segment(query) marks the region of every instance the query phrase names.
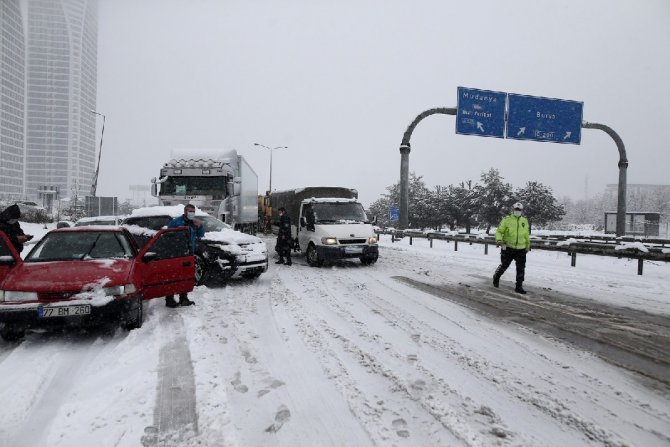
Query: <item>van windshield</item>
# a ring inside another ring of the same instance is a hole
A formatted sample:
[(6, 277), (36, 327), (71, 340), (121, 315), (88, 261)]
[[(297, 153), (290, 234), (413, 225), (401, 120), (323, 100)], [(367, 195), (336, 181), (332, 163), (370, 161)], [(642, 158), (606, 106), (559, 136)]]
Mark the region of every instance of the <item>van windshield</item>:
[(333, 223), (337, 224), (348, 223), (362, 223), (367, 221), (367, 217), (361, 204), (356, 202), (325, 202), (323, 203), (313, 203), (312, 208), (314, 212), (315, 223)]

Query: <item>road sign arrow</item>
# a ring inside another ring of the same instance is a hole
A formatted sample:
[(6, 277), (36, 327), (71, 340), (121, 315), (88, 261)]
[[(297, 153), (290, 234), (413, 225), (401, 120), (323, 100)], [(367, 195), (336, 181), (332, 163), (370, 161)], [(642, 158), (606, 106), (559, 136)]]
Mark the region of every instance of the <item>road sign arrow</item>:
[(483, 124), (481, 122), (477, 122), (476, 126), (478, 127), (476, 128), (482, 132), (486, 132), (484, 130)]
[(518, 136), (525, 134), (526, 127), (521, 127), (517, 133), (517, 137)]
[(569, 139), (571, 137), (572, 133), (573, 132), (567, 131), (566, 130), (565, 137), (564, 135), (563, 140)]

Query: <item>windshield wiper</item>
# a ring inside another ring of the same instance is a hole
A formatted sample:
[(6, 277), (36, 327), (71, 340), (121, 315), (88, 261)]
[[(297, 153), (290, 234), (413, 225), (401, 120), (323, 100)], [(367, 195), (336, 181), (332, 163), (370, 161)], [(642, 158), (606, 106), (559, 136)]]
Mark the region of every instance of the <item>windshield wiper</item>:
[(101, 234), (98, 234), (90, 249), (84, 254), (80, 257), (80, 260), (82, 260), (86, 258), (88, 256), (90, 256), (90, 254), (94, 249), (95, 248), (98, 241), (101, 236)]

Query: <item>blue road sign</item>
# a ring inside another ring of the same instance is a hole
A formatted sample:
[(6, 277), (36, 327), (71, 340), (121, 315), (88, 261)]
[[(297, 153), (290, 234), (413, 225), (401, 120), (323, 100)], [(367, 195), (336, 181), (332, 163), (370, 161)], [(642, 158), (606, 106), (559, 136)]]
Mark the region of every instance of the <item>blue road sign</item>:
[(504, 138), (505, 122), (505, 113), (506, 93), (458, 87), (456, 130), (456, 134), (475, 135), (491, 137)]
[(399, 219), (399, 208), (397, 207), (390, 207), (389, 210), (389, 220), (392, 221), (398, 221)]
[(583, 109), (583, 102), (528, 96), (509, 93), (508, 98), (508, 109), (507, 138), (525, 140), (546, 141), (559, 143), (580, 144)]

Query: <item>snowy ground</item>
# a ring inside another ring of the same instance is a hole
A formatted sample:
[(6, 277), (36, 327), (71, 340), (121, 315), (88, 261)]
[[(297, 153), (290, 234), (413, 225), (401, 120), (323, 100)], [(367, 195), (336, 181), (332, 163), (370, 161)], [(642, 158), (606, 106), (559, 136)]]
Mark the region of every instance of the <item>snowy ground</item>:
[[(670, 392), (666, 383), (657, 383), (605, 361), (593, 353), (516, 320), (500, 319), (452, 300), (449, 292), (440, 295), (412, 285), (421, 284), (459, 294), (513, 301), (513, 267), (504, 275), (500, 290), (490, 287), (490, 277), (499, 260), (495, 249), (485, 256), (481, 245), (454, 244), (436, 241), (432, 249), (422, 240), (391, 242), (389, 235), (382, 238), (379, 263), (367, 268), (353, 261), (319, 269), (308, 267), (299, 255), (291, 267), (271, 264), (270, 270), (255, 281), (238, 281), (221, 288), (200, 287), (190, 295), (198, 304), (190, 308), (168, 309), (161, 300), (149, 301), (143, 328), (129, 332), (109, 328), (96, 331), (32, 332), (19, 344), (0, 343), (0, 446), (190, 446), (546, 446), (609, 445), (670, 446)], [(528, 255), (527, 300), (538, 303), (558, 293), (593, 304), (593, 310), (606, 306), (650, 313), (670, 327), (670, 264), (645, 262), (644, 275), (638, 277), (636, 260), (579, 256), (573, 269), (567, 255), (534, 250)], [(40, 228), (23, 225), (25, 232), (39, 233)]]

